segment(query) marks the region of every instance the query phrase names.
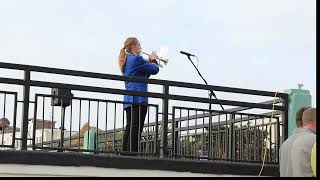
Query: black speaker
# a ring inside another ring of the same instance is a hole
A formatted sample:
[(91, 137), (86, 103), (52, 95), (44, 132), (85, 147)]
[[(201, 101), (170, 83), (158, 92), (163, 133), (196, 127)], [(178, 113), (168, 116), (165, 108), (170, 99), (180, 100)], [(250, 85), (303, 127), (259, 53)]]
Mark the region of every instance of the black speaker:
[(51, 100), (51, 105), (54, 106), (61, 106), (66, 107), (70, 105), (74, 96), (69, 89), (64, 89), (52, 88), (51, 91), (51, 95), (56, 96), (64, 96), (62, 97), (52, 97)]

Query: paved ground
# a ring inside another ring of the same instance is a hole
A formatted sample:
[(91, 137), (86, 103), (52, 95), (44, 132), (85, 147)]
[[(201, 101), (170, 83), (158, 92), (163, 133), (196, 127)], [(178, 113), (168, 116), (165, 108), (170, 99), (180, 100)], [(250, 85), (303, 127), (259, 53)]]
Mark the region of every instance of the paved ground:
[(183, 172), (160, 171), (154, 170), (127, 170), (107, 168), (83, 167), (70, 167), (52, 166), (26, 165), (4, 164), (0, 164), (0, 176), (22, 176), (26, 177), (27, 176), (91, 176), (106, 177), (110, 176), (119, 177), (140, 177), (144, 176), (149, 177), (151, 176), (156, 177), (160, 176), (173, 177), (224, 177), (229, 176), (238, 177), (235, 175), (224, 175), (206, 174), (202, 174)]

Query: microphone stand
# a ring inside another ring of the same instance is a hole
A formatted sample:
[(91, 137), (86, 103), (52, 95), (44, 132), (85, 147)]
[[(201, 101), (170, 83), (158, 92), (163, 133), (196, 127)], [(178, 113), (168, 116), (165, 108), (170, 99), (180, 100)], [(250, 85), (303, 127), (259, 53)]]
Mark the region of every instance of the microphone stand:
[[(212, 106), (211, 102), (209, 103), (209, 131), (208, 129), (209, 133), (209, 137), (208, 138), (209, 142), (211, 142), (212, 124), (212, 117), (211, 106)], [(200, 72), (193, 62), (190, 57), (192, 55), (188, 55), (187, 54), (188, 58), (198, 73), (205, 83), (207, 86), (208, 84), (207, 82), (201, 74)], [(214, 92), (210, 89), (209, 88), (210, 94), (209, 94), (210, 102), (212, 99), (212, 95), (213, 96), (218, 100)], [(212, 151), (211, 148), (209, 148), (208, 151), (208, 156), (209, 158)], [(223, 111), (224, 109), (223, 107), (220, 103), (220, 105)]]
[[(201, 74), (200, 72), (193, 62), (190, 57), (190, 55), (188, 55), (188, 58), (198, 73), (205, 83), (207, 86), (208, 84), (207, 82)], [(210, 90), (210, 96), (209, 94), (210, 100), (212, 100), (212, 96), (216, 97), (214, 98), (218, 100), (214, 92), (210, 89), (209, 92)], [(211, 112), (211, 107), (212, 105), (210, 101), (209, 105), (209, 109)], [(222, 110), (224, 110), (223, 106), (220, 104), (219, 105), (221, 106)]]

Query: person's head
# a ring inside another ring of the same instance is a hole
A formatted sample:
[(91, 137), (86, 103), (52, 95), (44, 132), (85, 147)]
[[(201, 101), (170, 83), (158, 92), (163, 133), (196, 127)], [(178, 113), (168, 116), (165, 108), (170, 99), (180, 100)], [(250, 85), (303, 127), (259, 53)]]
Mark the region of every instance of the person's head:
[(309, 108), (305, 110), (302, 117), (303, 125), (306, 128), (310, 128), (315, 130), (316, 128), (316, 109), (314, 108)]
[(300, 111), (297, 111), (296, 116), (296, 124), (297, 128), (302, 128), (303, 126), (302, 118), (303, 114), (306, 109), (311, 108), (309, 107), (303, 107), (298, 110)]
[(130, 53), (138, 55), (141, 53), (141, 48), (140, 43), (137, 38), (133, 37), (130, 37), (125, 40), (123, 48), (120, 51), (119, 57), (118, 62), (119, 60), (119, 66), (122, 73), (124, 70), (125, 65), (127, 56), (127, 53)]

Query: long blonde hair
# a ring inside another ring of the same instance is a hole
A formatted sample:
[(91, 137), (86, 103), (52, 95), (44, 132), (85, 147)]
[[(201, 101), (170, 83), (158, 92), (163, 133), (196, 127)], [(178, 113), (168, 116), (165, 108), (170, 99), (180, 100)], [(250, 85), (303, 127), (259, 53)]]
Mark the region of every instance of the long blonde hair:
[(123, 72), (124, 72), (126, 61), (127, 56), (127, 52), (132, 52), (132, 46), (137, 44), (138, 43), (138, 39), (134, 37), (130, 37), (126, 39), (124, 43), (124, 47), (120, 50), (119, 58), (118, 59), (119, 67), (122, 73)]

